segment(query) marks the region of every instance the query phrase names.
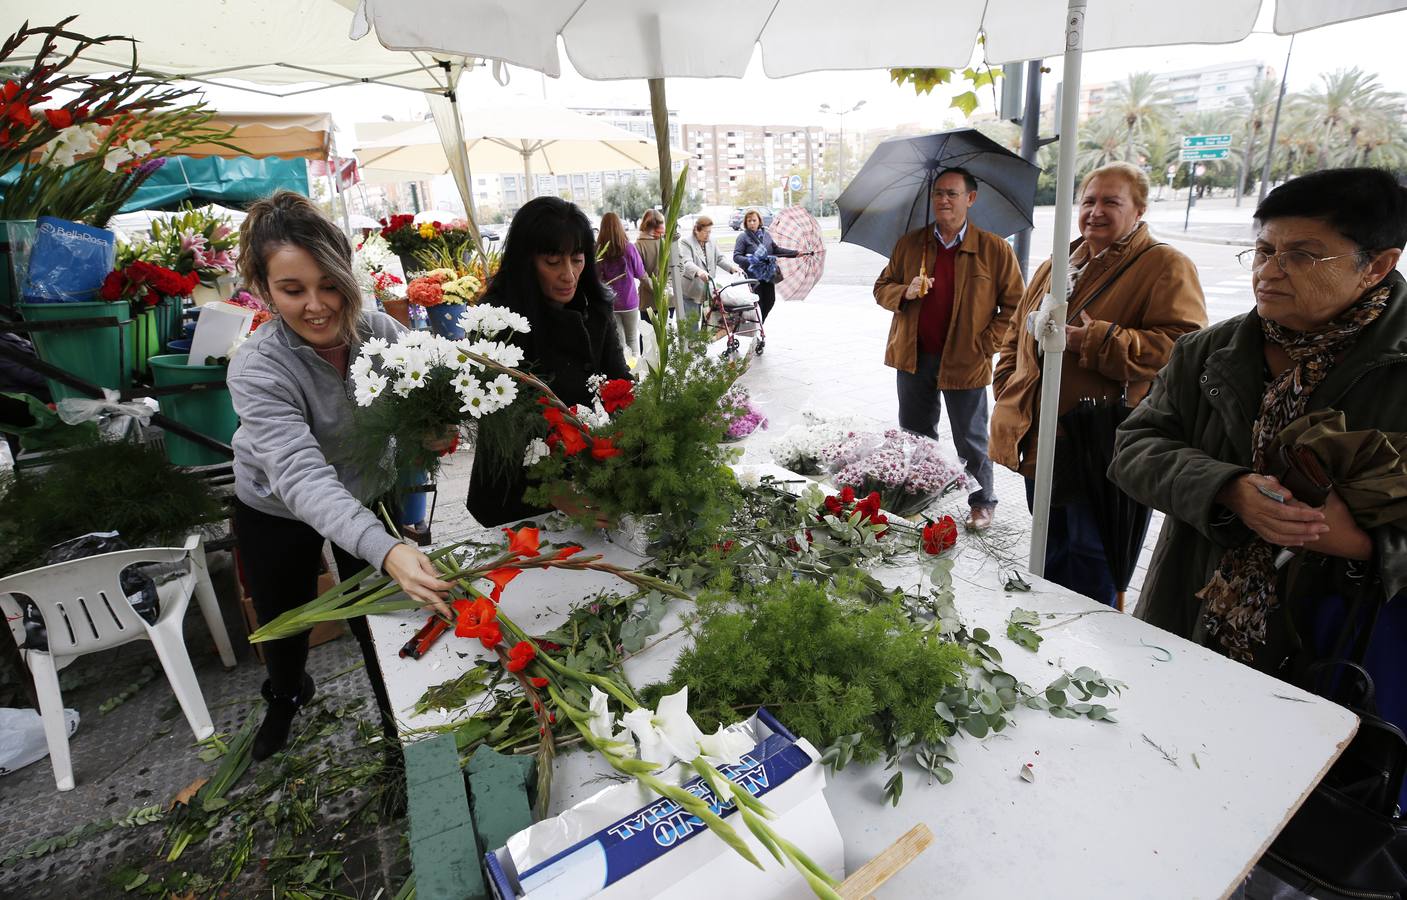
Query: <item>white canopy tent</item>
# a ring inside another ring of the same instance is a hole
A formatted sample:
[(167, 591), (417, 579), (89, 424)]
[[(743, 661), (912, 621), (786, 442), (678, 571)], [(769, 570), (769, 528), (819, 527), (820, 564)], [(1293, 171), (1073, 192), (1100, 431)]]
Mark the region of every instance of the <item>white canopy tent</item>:
[[(523, 172), (531, 185), (533, 172), (557, 174), (650, 168), (656, 160), (655, 142), (601, 120), (543, 101), (521, 96), (489, 106), (460, 107), (466, 155), (473, 171), (498, 173)], [(375, 122), (356, 125), (358, 144), (355, 151), (364, 174), (387, 170), (436, 175), (452, 171), (435, 123), (399, 123), (401, 128), (390, 127), (397, 123)]]
[[(341, 86), (373, 83), (426, 93), (432, 109), (451, 131), (459, 120), (451, 114), (463, 74), (479, 63), (470, 56), (451, 52), (404, 52), (385, 48), (376, 42), (349, 38), (356, 0), (240, 0), (236, 3), (147, 0), (125, 4), (94, 0), (67, 0), (41, 17), (33, 0), (0, 0), (0, 21), (50, 24), (70, 15), (78, 16), (68, 27), (84, 35), (121, 35), (135, 38), (139, 64), (145, 72), (196, 82), (220, 84), (274, 97), (288, 97)], [(130, 66), (132, 45), (115, 42), (92, 50), (71, 65), (79, 73), (112, 71)], [(478, 236), (466, 172), (456, 172), (476, 243)], [(216, 79), (236, 79), (245, 83), (230, 85)], [(22, 47), (14, 61), (27, 61)]]
[[(1173, 8), (1164, 0), (925, 0), (887, 0), (881, 10), (844, 0), (725, 0), (702, 7), (684, 0), (535, 0), (510, 6), (495, 0), (359, 0), (354, 37), (373, 27), (386, 48), (453, 52), (489, 57), (559, 76), (558, 37), (577, 72), (592, 79), (741, 76), (759, 46), (764, 70), (772, 78), (823, 70), (967, 66), (980, 34), (988, 60), (1007, 62), (1063, 55), (1062, 135), (1076, 135), (1082, 54), (1091, 50), (1197, 43), (1232, 43), (1248, 37), (1259, 15), (1263, 0), (1182, 0)], [(1076, 140), (1061, 141), (1051, 285), (1041, 339), (1044, 357), (1030, 569), (1043, 575), (1064, 332)], [(1288, 35), (1338, 22), (1407, 9), (1407, 0), (1265, 0), (1275, 3), (1274, 30)]]

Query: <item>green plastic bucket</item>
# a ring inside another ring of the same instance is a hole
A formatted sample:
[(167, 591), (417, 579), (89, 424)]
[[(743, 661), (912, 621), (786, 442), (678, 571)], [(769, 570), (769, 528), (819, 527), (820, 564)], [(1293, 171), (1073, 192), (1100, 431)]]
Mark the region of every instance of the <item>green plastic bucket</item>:
[(22, 220), (0, 220), (0, 307), (12, 315), (18, 307), (27, 275), (28, 258), (37, 234), (35, 219)]
[[(230, 443), (238, 424), (228, 389), (222, 387), (181, 394), (164, 395), (158, 398), (163, 414), (197, 432), (226, 444)], [(187, 365), (188, 356), (184, 353), (152, 356), (149, 361), (156, 387), (224, 382), (228, 367), (221, 365)], [(204, 447), (168, 431), (165, 436), (165, 445), (169, 462), (179, 466), (211, 465), (229, 462), (229, 455)]]
[[(131, 314), (129, 305), (124, 302), (91, 301), (87, 302), (20, 303), (21, 314), (26, 322), (60, 321), (87, 318), (108, 318), (124, 324), (120, 328), (100, 327), (58, 331), (35, 331), (29, 335), (41, 360), (98, 386), (119, 390), (127, 388), (130, 384), (132, 353)], [(53, 380), (47, 380), (55, 401), (71, 398), (88, 398), (84, 393)]]
[(149, 369), (149, 360), (163, 351), (160, 316), (163, 312), (159, 307), (147, 308), (139, 315), (133, 317), (132, 324), (134, 335), (132, 342), (132, 371), (144, 377)]

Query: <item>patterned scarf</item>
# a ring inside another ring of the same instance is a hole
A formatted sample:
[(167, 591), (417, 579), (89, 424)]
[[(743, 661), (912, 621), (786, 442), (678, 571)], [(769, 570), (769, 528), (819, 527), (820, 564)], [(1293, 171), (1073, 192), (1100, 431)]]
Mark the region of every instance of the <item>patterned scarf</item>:
[[(1391, 289), (1387, 285), (1365, 295), (1336, 319), (1316, 332), (1294, 332), (1266, 319), (1260, 320), (1265, 339), (1281, 346), (1294, 364), (1268, 383), (1252, 433), (1252, 466), (1255, 473), (1266, 474), (1266, 453), (1277, 434), (1305, 413), (1311, 395), (1332, 369), (1336, 358), (1356, 341), (1363, 328), (1378, 318), (1386, 308)], [(1243, 662), (1253, 661), (1252, 645), (1265, 643), (1267, 614), (1278, 604), (1274, 559), (1280, 549), (1256, 535), (1250, 542), (1225, 551), (1209, 583), (1195, 595), (1205, 602), (1205, 624), (1228, 656)]]

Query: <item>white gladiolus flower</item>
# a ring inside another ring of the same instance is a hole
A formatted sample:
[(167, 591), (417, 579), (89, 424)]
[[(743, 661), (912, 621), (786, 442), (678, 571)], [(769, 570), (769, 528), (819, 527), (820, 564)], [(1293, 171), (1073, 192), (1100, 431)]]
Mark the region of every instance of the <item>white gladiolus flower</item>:
[(605, 743), (609, 749), (618, 755), (629, 758), (635, 756), (635, 747), (630, 741), (630, 734), (626, 731), (617, 731), (615, 718), (609, 708), (609, 697), (593, 685), (591, 689), (591, 695), (589, 707), (590, 719), (588, 726), (590, 734)]
[(527, 446), (524, 457), (524, 467), (531, 467), (535, 465), (540, 461), (550, 455), (550, 449), (544, 440), (540, 438), (534, 438)]
[(753, 740), (738, 730), (731, 730), (725, 725), (721, 725), (713, 735), (703, 735), (699, 742), (700, 752), (711, 765), (736, 765), (740, 763), (742, 755), (753, 749)]
[(386, 376), (372, 372), (368, 374), (356, 383), (355, 400), (359, 406), (368, 406), (385, 391), (388, 384)]
[(704, 736), (687, 713), (687, 686), (676, 693), (662, 697), (656, 711), (640, 708), (630, 711), (622, 718), (622, 722), (631, 732), (638, 742), (640, 758), (656, 764), (662, 768), (667, 767), (676, 761), (691, 762), (700, 755), (700, 741)]
[(105, 154), (103, 164), (104, 169), (111, 173), (115, 173), (120, 165), (131, 160), (135, 157), (129, 150), (124, 147), (113, 147)]

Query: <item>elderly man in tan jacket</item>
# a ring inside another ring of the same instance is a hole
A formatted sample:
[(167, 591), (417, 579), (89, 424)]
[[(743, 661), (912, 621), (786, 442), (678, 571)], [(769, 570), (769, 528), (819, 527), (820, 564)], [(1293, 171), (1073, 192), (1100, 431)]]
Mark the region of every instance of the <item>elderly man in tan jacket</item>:
[[(1115, 163), (1092, 171), (1081, 184), (1078, 219), (1081, 236), (1070, 248), (1071, 287), (1068, 296), (1067, 349), (1063, 358), (1058, 412), (1064, 415), (1083, 397), (1136, 405), (1145, 397), (1156, 374), (1168, 363), (1176, 338), (1207, 325), (1205, 302), (1195, 265), (1181, 252), (1154, 239), (1141, 217), (1146, 212), (1149, 183), (1142, 171), (1127, 163)], [(1049, 291), (1050, 261), (1036, 271), (1003, 342), (994, 380), (996, 403), (991, 422), (991, 454), (994, 461), (1027, 477), (1028, 503), (1034, 491), (1036, 434), (1041, 390), (1042, 364), (1038, 344), (1023, 324)], [(1045, 577), (1109, 605), (1119, 604), (1091, 506), (1076, 496), (1050, 510)], [(1060, 485), (1064, 493), (1080, 494), (1078, 486)]]
[(969, 496), (969, 528), (989, 528), (997, 501), (988, 449), (988, 407), (986, 387), (993, 381), (992, 357), (1005, 334), (1024, 285), (1014, 252), (1005, 240), (970, 223), (967, 212), (977, 197), (977, 181), (967, 170), (952, 168), (939, 173), (932, 186), (933, 227), (911, 231), (897, 242), (888, 264), (873, 286), (876, 303), (893, 313), (884, 364), (896, 369), (900, 427), (936, 439), (942, 401), (947, 406), (955, 447), (977, 487)]

